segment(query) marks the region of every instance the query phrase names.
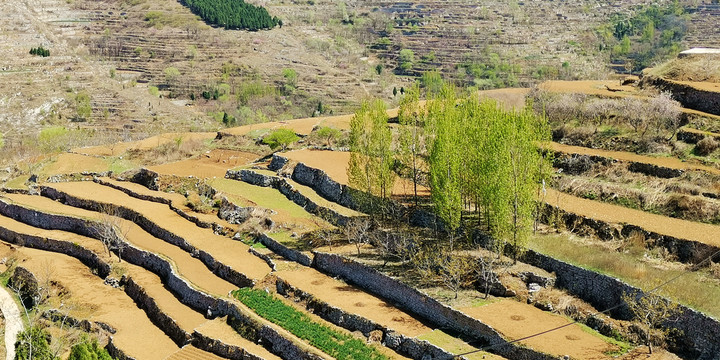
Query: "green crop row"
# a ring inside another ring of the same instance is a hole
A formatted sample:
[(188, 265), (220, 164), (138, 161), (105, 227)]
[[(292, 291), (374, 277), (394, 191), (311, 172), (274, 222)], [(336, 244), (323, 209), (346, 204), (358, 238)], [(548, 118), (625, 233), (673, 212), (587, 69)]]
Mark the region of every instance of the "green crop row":
[(262, 317), (278, 325), (317, 348), (339, 360), (367, 359), (372, 360), (384, 360), (388, 358), (375, 348), (368, 345), (363, 341), (345, 333), (330, 328), (315, 322), (307, 315), (284, 303), (280, 300), (262, 290), (243, 288), (233, 292), (232, 295)]

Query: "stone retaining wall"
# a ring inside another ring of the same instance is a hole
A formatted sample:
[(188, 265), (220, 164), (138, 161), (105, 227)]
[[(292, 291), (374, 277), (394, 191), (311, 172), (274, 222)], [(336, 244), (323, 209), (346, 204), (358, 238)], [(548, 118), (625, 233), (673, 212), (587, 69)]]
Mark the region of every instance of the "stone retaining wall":
[(293, 187), (286, 179), (279, 177), (263, 175), (249, 170), (243, 170), (237, 171), (229, 170), (226, 175), (226, 178), (243, 181), (253, 185), (268, 187), (272, 187), (276, 189), (291, 201), (300, 206), (310, 213), (315, 215), (337, 226), (343, 226), (349, 221), (350, 217), (341, 214), (334, 210), (319, 205)]
[[(603, 240), (625, 239), (635, 232), (644, 235), (646, 248), (663, 247), (680, 261), (686, 263), (696, 263), (703, 260), (714, 253), (720, 250), (720, 248), (695, 241), (677, 238), (652, 232), (631, 224), (612, 224), (563, 210), (546, 204), (543, 210), (542, 221), (548, 224), (551, 217), (559, 215), (561, 221), (568, 230), (583, 236), (596, 236)], [(714, 261), (720, 261), (720, 256), (715, 256)]]
[(103, 180), (99, 178), (94, 178), (93, 181), (99, 184), (121, 191), (130, 196), (141, 200), (160, 203), (168, 205), (170, 209), (187, 220), (192, 222), (202, 228), (211, 228), (216, 234), (224, 234), (228, 231), (221, 225), (214, 222), (207, 222), (173, 205), (171, 200), (160, 196), (156, 196), (138, 193), (124, 187)]
[[(610, 312), (613, 316), (623, 319), (629, 319), (633, 316), (626, 307), (615, 307), (623, 303), (622, 294), (643, 294), (642, 290), (632, 286), (618, 279), (573, 265), (536, 252), (528, 249), (521, 261), (556, 274), (556, 285), (566, 290), (570, 293), (590, 303), (598, 309), (604, 309), (615, 308)], [(720, 354), (720, 327), (720, 322), (713, 318), (684, 306), (679, 305), (681, 313), (678, 320), (667, 325), (682, 331), (675, 351), (693, 359), (717, 359)]]
[[(109, 206), (119, 216), (127, 220), (132, 221), (152, 235), (167, 242), (177, 246), (199, 258), (213, 273), (225, 280), (239, 287), (246, 287), (254, 285), (254, 281), (243, 274), (218, 261), (211, 255), (203, 250), (194, 247), (181, 237), (159, 226), (140, 213), (121, 205), (110, 204)], [(71, 206), (87, 209), (93, 211), (101, 211), (106, 205), (94, 200), (78, 198), (62, 192), (50, 187), (41, 186), (41, 194), (52, 199), (61, 201)]]
[(196, 330), (194, 331), (192, 336), (193, 338), (192, 345), (196, 347), (219, 356), (226, 359), (237, 360), (264, 360), (260, 357), (247, 352), (242, 347), (227, 344), (221, 341), (204, 335)]
[(313, 267), (333, 276), (337, 276), (369, 292), (391, 301), (400, 307), (428, 321), (435, 327), (447, 329), (457, 332), (486, 345), (495, 345), (493, 352), (508, 358), (517, 360), (524, 359), (555, 359), (556, 357), (512, 344), (505, 344), (506, 340), (493, 328), (457, 310), (442, 304), (436, 300), (420, 291), (365, 265), (338, 255), (316, 252), (314, 258)]
[(180, 327), (177, 321), (161, 310), (154, 299), (148, 295), (146, 291), (131, 278), (127, 278), (123, 288), (125, 292), (136, 304), (136, 305), (146, 313), (151, 321), (166, 334), (180, 347), (189, 344), (192, 340), (192, 336)]
[(285, 246), (264, 234), (260, 234), (255, 239), (275, 253), (291, 261), (293, 261), (305, 266), (311, 266), (313, 261), (311, 257), (304, 253), (295, 249), (291, 249)]
[[(317, 360), (321, 359), (311, 351), (282, 336), (279, 332), (269, 325), (261, 323), (245, 313), (235, 304), (228, 300), (216, 298), (195, 288), (180, 276), (169, 262), (158, 255), (135, 247), (127, 242), (123, 254), (123, 259), (130, 263), (144, 268), (158, 275), (169, 290), (184, 304), (197, 311), (208, 314), (212, 317), (219, 317), (230, 316), (236, 328), (243, 326), (243, 334), (247, 334), (249, 328), (252, 336), (249, 340), (262, 343), (274, 353), (285, 359), (308, 359)], [(61, 230), (73, 232), (81, 235), (93, 237), (94, 232), (88, 220), (61, 215), (47, 214), (27, 209), (21, 212), (21, 217), (31, 219), (37, 223), (37, 227), (52, 230)], [(108, 349), (115, 356), (126, 358), (123, 353), (110, 344)], [(61, 248), (67, 248), (74, 245), (68, 243)], [(76, 254), (85, 254), (83, 251)]]
[[(277, 278), (276, 285), (278, 293), (296, 302), (304, 302), (307, 309), (312, 313), (319, 316), (327, 321), (350, 331), (361, 331), (366, 338), (373, 332), (381, 332), (382, 344), (403, 356), (418, 360), (449, 359), (455, 359), (454, 355), (426, 341), (400, 334), (395, 331), (356, 314), (349, 313), (340, 308), (331, 305), (316, 298), (312, 295), (294, 287), (284, 280)], [(466, 359), (464, 356), (456, 359)]]
[(672, 93), (674, 99), (681, 103), (683, 107), (693, 109), (715, 115), (720, 115), (720, 92), (701, 90), (689, 85), (684, 84), (660, 77), (645, 75), (641, 78), (640, 86), (644, 87), (649, 85), (657, 88), (663, 91), (668, 91)]

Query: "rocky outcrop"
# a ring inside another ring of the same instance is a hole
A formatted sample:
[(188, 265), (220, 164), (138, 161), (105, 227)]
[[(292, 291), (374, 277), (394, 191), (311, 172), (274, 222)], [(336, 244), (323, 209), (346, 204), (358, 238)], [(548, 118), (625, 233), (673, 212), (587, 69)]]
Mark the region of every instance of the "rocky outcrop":
[(156, 172), (149, 170), (145, 168), (141, 168), (140, 170), (124, 174), (122, 179), (127, 179), (132, 182), (140, 184), (152, 190), (159, 190), (158, 182), (159, 174)]
[[(599, 309), (612, 309), (610, 314), (621, 319), (631, 319), (632, 315), (626, 307), (616, 305), (624, 303), (622, 299), (623, 294), (643, 294), (642, 290), (632, 286), (618, 279), (570, 264), (536, 252), (529, 249), (523, 256), (522, 261), (556, 274), (556, 286), (563, 288), (572, 294), (590, 303)], [(674, 351), (688, 356), (688, 358), (708, 360), (717, 358), (720, 353), (720, 339), (717, 335), (720, 331), (720, 321), (684, 306), (679, 305), (681, 313), (677, 320), (666, 325), (682, 331), (678, 337)]]
[[(23, 306), (27, 309), (32, 309), (34, 306), (42, 301), (37, 279), (32, 272), (21, 266), (17, 266), (14, 270), (8, 281), (8, 287), (15, 290), (21, 301)], [(1, 234), (0, 238), (6, 239)]]
[(225, 280), (239, 287), (253, 286), (254, 281), (243, 274), (216, 260), (212, 255), (201, 249), (196, 248), (190, 244), (183, 238), (160, 226), (150, 220), (142, 214), (134, 210), (121, 205), (109, 204), (104, 204), (94, 200), (78, 198), (62, 192), (47, 186), (41, 186), (41, 193), (42, 195), (69, 205), (94, 211), (100, 211), (105, 207), (110, 206), (117, 215), (123, 218), (134, 222), (146, 231), (156, 237), (181, 248), (187, 252), (196, 256), (215, 274)]
[(699, 89), (689, 84), (685, 84), (668, 79), (647, 74), (643, 74), (640, 84), (641, 88), (649, 86), (657, 88), (662, 91), (668, 91), (672, 93), (674, 99), (681, 103), (683, 107), (693, 109), (707, 113), (716, 115), (720, 115), (720, 92), (704, 90)]
[(433, 298), (412, 287), (405, 284), (365, 265), (338, 255), (316, 252), (314, 258), (313, 267), (333, 276), (337, 276), (369, 292), (377, 295), (396, 304), (407, 311), (424, 319), (436, 327), (450, 330), (464, 335), (483, 345), (494, 345), (493, 352), (511, 359), (552, 359), (556, 357), (530, 349), (507, 343), (505, 339), (493, 328), (457, 310), (442, 304)]
[[(454, 355), (428, 342), (400, 334), (395, 331), (356, 314), (351, 313), (322, 301), (281, 279), (277, 277), (276, 286), (278, 293), (296, 302), (303, 302), (310, 312), (336, 325), (351, 331), (360, 331), (364, 336), (369, 337), (374, 333), (380, 332), (382, 344), (403, 356), (418, 360), (447, 359), (454, 358)], [(465, 359), (463, 356), (458, 359)]]

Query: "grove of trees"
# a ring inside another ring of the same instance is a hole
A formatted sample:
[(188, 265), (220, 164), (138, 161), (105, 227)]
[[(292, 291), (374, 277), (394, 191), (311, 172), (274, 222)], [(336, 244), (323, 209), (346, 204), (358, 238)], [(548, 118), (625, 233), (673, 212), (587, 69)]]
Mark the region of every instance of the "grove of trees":
[(442, 221), (448, 236), (448, 245), (452, 250), (457, 232), (466, 217), (472, 216), (496, 238), (510, 243), (518, 250), (523, 249), (531, 233), (541, 184), (551, 173), (551, 165), (540, 148), (541, 143), (550, 140), (550, 131), (544, 118), (535, 114), (530, 107), (521, 110), (505, 111), (493, 100), (480, 101), (476, 95), (462, 96), (453, 86), (443, 85), (436, 95), (421, 107), (418, 87), (411, 88), (401, 103), (399, 114), (400, 129), (398, 145), (393, 145), (391, 132), (387, 125), (387, 113), (383, 102), (364, 102), (351, 121), (350, 145), (351, 157), (348, 173), (350, 186), (363, 192), (370, 199), (386, 199), (390, 197), (397, 169), (403, 169), (414, 185), (416, 199), (418, 184), (429, 186), (435, 212)]
[(227, 29), (242, 29), (254, 31), (265, 29), (270, 29), (278, 25), (282, 26), (282, 21), (276, 17), (272, 17), (264, 7), (249, 4), (241, 0), (180, 0), (184, 5), (190, 8), (192, 12), (199, 16), (208, 23), (219, 26), (223, 26)]

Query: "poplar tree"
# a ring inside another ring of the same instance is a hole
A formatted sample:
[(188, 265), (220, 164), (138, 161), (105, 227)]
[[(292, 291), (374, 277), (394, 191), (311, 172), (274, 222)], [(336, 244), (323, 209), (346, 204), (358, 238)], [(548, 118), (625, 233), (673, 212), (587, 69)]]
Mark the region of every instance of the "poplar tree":
[(375, 100), (371, 102), (364, 101), (350, 123), (350, 148), (351, 154), (348, 171), (348, 177), (350, 186), (362, 191), (365, 195), (355, 199), (361, 206), (372, 212), (377, 212), (381, 204), (373, 199), (378, 198), (384, 200), (390, 197), (395, 178), (393, 167), (394, 160), (391, 148), (392, 135), (387, 125), (388, 118), (386, 106), (381, 100)]
[(424, 152), (422, 128), (426, 111), (419, 106), (419, 88), (417, 84), (409, 90), (401, 101), (398, 114), (398, 118), (399, 122), (402, 126), (400, 132), (400, 153), (402, 163), (410, 169), (413, 185), (413, 194), (414, 204), (418, 206), (418, 194), (417, 187), (421, 171), (421, 166), (420, 157)]
[(431, 102), (428, 108), (428, 114), (427, 125), (428, 131), (432, 134), (429, 159), (431, 196), (437, 214), (444, 222), (450, 236), (450, 247), (453, 248), (454, 234), (460, 225), (462, 208), (461, 193), (461, 154), (463, 150), (458, 144), (458, 140), (462, 135), (458, 130), (459, 117), (460, 113), (456, 105), (455, 89), (446, 85), (440, 92), (439, 96)]

